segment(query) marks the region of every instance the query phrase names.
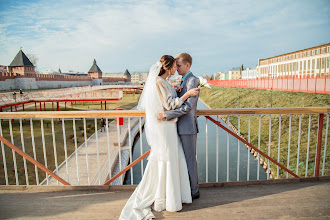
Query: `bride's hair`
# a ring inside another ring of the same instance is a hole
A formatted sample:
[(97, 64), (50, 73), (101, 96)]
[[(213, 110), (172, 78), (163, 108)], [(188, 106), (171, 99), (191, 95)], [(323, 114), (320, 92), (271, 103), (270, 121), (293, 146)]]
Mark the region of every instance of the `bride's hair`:
[(173, 56), (169, 55), (163, 55), (160, 59), (160, 61), (162, 65), (162, 66), (158, 75), (159, 76), (163, 75), (164, 73), (165, 75), (166, 70), (170, 70), (173, 66), (175, 62), (176, 59)]

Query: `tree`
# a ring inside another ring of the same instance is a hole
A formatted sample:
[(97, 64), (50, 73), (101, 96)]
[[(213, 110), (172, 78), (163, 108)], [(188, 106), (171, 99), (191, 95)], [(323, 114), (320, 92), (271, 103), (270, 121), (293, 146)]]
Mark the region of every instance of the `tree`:
[(37, 73), (41, 73), (37, 70), (37, 66), (39, 58), (35, 55), (33, 54), (28, 53), (27, 55), (26, 53), (26, 55), (31, 62), (35, 67), (36, 74)]
[(28, 58), (36, 68), (39, 59), (38, 58), (36, 55), (28, 53), (28, 54), (25, 55), (28, 57)]

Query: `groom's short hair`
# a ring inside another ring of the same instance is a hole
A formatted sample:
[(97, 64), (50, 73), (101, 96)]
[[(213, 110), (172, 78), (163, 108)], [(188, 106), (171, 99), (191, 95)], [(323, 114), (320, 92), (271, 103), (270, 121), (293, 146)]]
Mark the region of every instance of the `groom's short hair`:
[(190, 67), (192, 64), (192, 57), (187, 53), (183, 53), (179, 54), (176, 58), (178, 59), (181, 58), (184, 63), (188, 63), (186, 62), (190, 63)]

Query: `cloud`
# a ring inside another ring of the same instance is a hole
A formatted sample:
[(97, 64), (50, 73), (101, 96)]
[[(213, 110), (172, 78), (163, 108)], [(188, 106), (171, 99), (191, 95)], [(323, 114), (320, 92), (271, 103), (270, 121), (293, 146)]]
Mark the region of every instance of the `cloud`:
[(103, 72), (122, 72), (127, 68), (130, 72), (139, 71), (147, 71), (151, 65), (164, 54), (176, 55), (182, 52), (190, 52), (194, 60), (193, 71), (198, 74), (211, 73), (227, 70), (242, 63), (246, 66), (255, 66), (259, 58), (267, 57), (286, 52), (316, 45), (327, 40), (325, 36), (329, 36), (329, 32), (325, 27), (329, 26), (329, 4), (325, 1), (239, 1), (166, 1), (67, 1), (36, 1), (30, 2), (22, 1), (18, 4), (10, 5), (7, 10), (0, 12), (0, 59), (3, 65), (8, 65), (16, 54), (21, 46), (26, 53), (35, 54), (39, 59), (38, 68), (43, 71), (47, 69), (57, 69), (59, 65), (64, 70), (73, 69), (79, 71), (87, 72), (91, 66), (94, 56)]

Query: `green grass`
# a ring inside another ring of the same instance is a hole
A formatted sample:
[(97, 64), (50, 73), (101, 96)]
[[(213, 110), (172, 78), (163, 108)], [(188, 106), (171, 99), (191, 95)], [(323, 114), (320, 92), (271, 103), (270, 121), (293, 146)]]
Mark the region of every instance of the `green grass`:
[[(52, 131), (51, 120), (43, 120), (44, 130), (44, 136), (46, 152), (47, 164), (48, 169), (55, 170), (55, 162)], [(58, 166), (65, 160), (64, 143), (62, 126), (62, 122), (57, 119), (54, 119), (54, 129)], [(122, 108), (127, 111), (137, 105), (140, 95), (141, 94), (124, 94), (123, 99), (119, 101), (107, 102), (107, 110), (113, 110), (117, 108)], [(37, 161), (44, 165), (45, 165), (43, 150), (41, 127), (41, 123), (40, 119), (35, 119), (33, 122), (33, 128)], [(29, 119), (25, 120), (22, 120), (23, 136), (25, 152), (33, 158), (33, 151), (31, 134), (30, 121)], [(65, 137), (68, 156), (74, 152), (75, 146), (73, 136), (74, 136), (72, 120), (65, 120)], [(14, 185), (16, 184), (12, 150), (9, 147), (5, 146), (6, 163), (7, 167), (9, 184)], [(23, 157), (16, 153), (16, 157), (18, 177), (20, 185), (26, 185)], [(22, 149), (19, 120), (14, 120), (12, 123), (14, 145)], [(83, 120), (77, 119), (76, 121), (76, 128), (77, 144), (78, 148), (84, 141), (83, 130)], [(34, 165), (27, 160), (27, 165), (29, 184), (36, 184), (36, 178)], [(9, 125), (9, 121), (3, 120), (1, 124), (3, 135), (7, 140), (11, 141)], [(77, 102), (78, 103), (73, 105), (82, 108), (100, 110), (100, 102), (86, 103), (82, 106), (82, 104)], [(86, 120), (86, 127), (87, 138), (93, 134), (95, 130), (95, 125), (94, 120)], [(5, 176), (3, 166), (3, 160), (2, 151), (0, 151), (0, 162), (1, 166), (0, 171), (0, 185), (5, 185)], [(39, 181), (41, 182), (45, 177), (45, 173), (38, 169)], [(52, 103), (46, 103), (46, 111), (52, 111)], [(25, 108), (25, 111), (36, 111), (34, 106), (30, 108)], [(76, 110), (71, 108), (69, 104), (67, 106), (67, 111)], [(100, 120), (97, 120), (98, 129), (100, 129)], [(65, 107), (61, 107), (60, 110), (64, 111)], [(38, 104), (37, 108), (38, 112), (40, 108)], [(42, 103), (42, 108), (44, 111), (44, 106)], [(56, 105), (53, 106), (56, 110)]]
[[(212, 87), (212, 89), (202, 88), (200, 98), (212, 108), (271, 108), (271, 96), (272, 96), (272, 108), (283, 107), (315, 107), (330, 106), (330, 95), (326, 94), (301, 93), (293, 92), (275, 91), (263, 90), (223, 87)], [(293, 114), (291, 117), (291, 129), (290, 144), (289, 143), (289, 115), (281, 115), (280, 159), (280, 163), (286, 167), (288, 159), (288, 149), (290, 145), (289, 167), (295, 174), (297, 165), (299, 130), (299, 114)], [(301, 125), (298, 176), (305, 176), (308, 144), (308, 138), (309, 114), (301, 114)], [(311, 121), (308, 164), (308, 176), (314, 176), (315, 155), (317, 141), (318, 119), (318, 114), (311, 114)], [(279, 136), (279, 115), (271, 115), (271, 133), (270, 144), (271, 148), (270, 155), (273, 159), (277, 160), (278, 156)], [(269, 115), (261, 115), (260, 140), (260, 147), (262, 151), (268, 154), (269, 140)], [(258, 148), (259, 116), (253, 115), (250, 119), (250, 135), (251, 139), (250, 143)], [(240, 116), (240, 132), (248, 141), (248, 116)], [(326, 119), (326, 114), (323, 123), (324, 123), (320, 170), (321, 175), (323, 162)], [(330, 152), (328, 148), (326, 154), (325, 175), (330, 175)], [(238, 129), (238, 116), (230, 116), (229, 121)], [(269, 163), (275, 178), (278, 169), (273, 163)], [(280, 178), (284, 178), (287, 174), (280, 170)], [(327, 146), (329, 141), (329, 134), (327, 140)]]

